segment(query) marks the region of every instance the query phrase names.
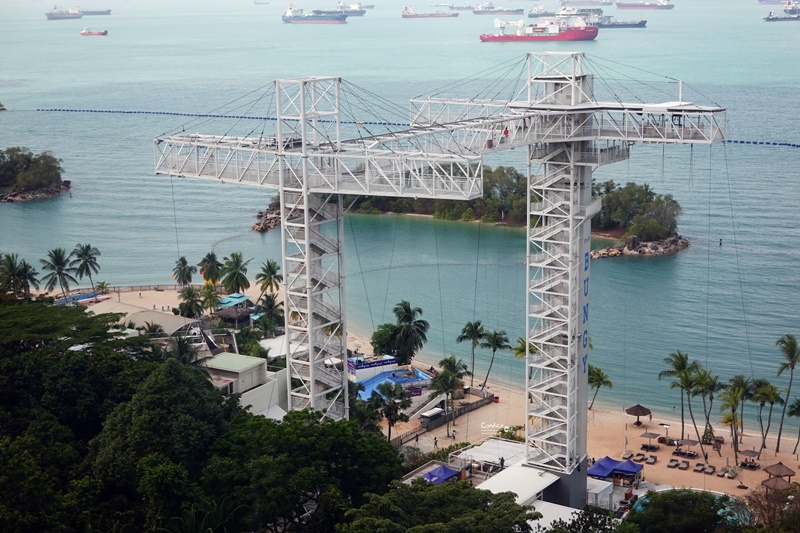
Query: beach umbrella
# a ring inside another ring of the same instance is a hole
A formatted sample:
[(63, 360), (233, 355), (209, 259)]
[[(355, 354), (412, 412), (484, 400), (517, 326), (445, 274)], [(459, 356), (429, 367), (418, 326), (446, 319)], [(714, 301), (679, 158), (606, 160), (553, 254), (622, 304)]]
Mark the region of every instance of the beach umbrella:
[(740, 453), (738, 454), (743, 455), (749, 457), (757, 457), (760, 453), (754, 450), (743, 450), (738, 452)]
[(683, 446), (692, 446), (696, 445), (700, 442), (699, 441), (692, 439), (687, 438), (679, 441), (679, 444)]
[(651, 432), (646, 432), (639, 436), (642, 438), (646, 438), (649, 440), (649, 444), (651, 444), (652, 439), (660, 436), (660, 434)]
[(764, 470), (766, 472), (771, 476), (781, 477), (787, 476), (790, 478), (795, 475), (795, 471), (789, 468), (784, 465), (779, 461), (778, 463), (765, 467)]
[(792, 484), (781, 477), (772, 477), (762, 481), (761, 484), (769, 489), (782, 490), (786, 490), (791, 488)]
[(638, 404), (626, 409), (626, 413), (632, 416), (636, 416), (638, 418), (634, 425), (641, 425), (641, 421), (639, 419), (640, 415), (641, 416), (651, 415), (651, 410)]

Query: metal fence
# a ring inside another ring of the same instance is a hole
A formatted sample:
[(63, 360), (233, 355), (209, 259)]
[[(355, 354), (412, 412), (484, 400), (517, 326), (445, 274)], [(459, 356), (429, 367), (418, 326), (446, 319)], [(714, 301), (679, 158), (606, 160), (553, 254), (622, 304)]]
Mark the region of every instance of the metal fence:
[(488, 393), (488, 395), (482, 397), (478, 400), (470, 403), (459, 408), (448, 412), (447, 415), (428, 421), (426, 426), (427, 432), (446, 424), (447, 422), (452, 421), (462, 415), (494, 402), (494, 394)]

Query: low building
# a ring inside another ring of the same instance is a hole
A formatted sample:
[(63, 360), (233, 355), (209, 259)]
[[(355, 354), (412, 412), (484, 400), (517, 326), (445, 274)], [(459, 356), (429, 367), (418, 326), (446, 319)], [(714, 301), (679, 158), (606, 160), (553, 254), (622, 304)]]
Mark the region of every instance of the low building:
[(225, 352), (202, 360), (202, 366), (209, 376), (214, 386), (229, 394), (241, 394), (240, 404), (254, 414), (276, 418), (281, 418), (288, 408), (288, 388), (285, 368), (277, 372), (267, 371), (266, 359)]

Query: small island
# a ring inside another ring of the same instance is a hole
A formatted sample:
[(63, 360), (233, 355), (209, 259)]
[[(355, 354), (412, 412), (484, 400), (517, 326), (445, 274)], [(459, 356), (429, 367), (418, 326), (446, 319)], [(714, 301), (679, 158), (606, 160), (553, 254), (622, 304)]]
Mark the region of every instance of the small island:
[(35, 154), (26, 148), (20, 147), (12, 147), (0, 152), (0, 188), (3, 192), (0, 196), (0, 203), (7, 202), (20, 202), (44, 199), (56, 196), (70, 189), (71, 181), (65, 181), (61, 179), (62, 172), (61, 161), (48, 152)]

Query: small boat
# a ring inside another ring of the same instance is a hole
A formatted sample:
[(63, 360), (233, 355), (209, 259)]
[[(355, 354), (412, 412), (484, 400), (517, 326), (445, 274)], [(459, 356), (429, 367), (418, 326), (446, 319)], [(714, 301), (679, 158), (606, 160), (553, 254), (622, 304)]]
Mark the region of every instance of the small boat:
[(786, 0), (759, 0), (757, 5), (779, 5), (785, 3)]
[(452, 18), (460, 16), (458, 12), (450, 12), (438, 11), (430, 13), (416, 13), (413, 7), (405, 7), (401, 14), (402, 18)]
[(477, 15), (511, 15), (524, 14), (524, 8), (509, 8), (495, 7), (492, 2), (476, 5), (472, 12)]
[(111, 15), (111, 9), (106, 9), (108, 10), (82, 10), (83, 15), (88, 16), (94, 16)]
[(794, 2), (790, 0), (790, 1), (784, 4), (784, 12), (788, 15), (796, 15), (800, 14), (800, 2)]
[(83, 13), (78, 7), (74, 7), (66, 11), (65, 10), (61, 10), (55, 5), (52, 11), (45, 13), (47, 20), (79, 19), (83, 17)]
[(108, 30), (104, 30), (95, 32), (91, 31), (88, 27), (84, 27), (80, 32), (81, 37), (82, 36), (105, 36), (108, 34)]
[(793, 15), (779, 16), (774, 14), (774, 12), (770, 12), (768, 16), (764, 17), (764, 21), (769, 22), (792, 21), (800, 21), (800, 15)]
[(667, 0), (659, 0), (655, 2), (642, 1), (638, 2), (616, 2), (617, 9), (630, 10), (669, 10), (674, 8), (674, 4), (672, 4)]
[(532, 18), (551, 17), (555, 16), (555, 12), (548, 12), (543, 6), (539, 5), (534, 5), (532, 9), (528, 13), (528, 18)]
[[(526, 25), (524, 20), (509, 23), (495, 18), (495, 27), (500, 29), (499, 34), (483, 34), (479, 37), (482, 42), (544, 41), (586, 41), (595, 39), (599, 31), (598, 27), (589, 25), (580, 17), (567, 17), (561, 18), (557, 17), (550, 19), (543, 19), (534, 24)], [(514, 34), (506, 34), (505, 29), (508, 25), (517, 29)]]
[(304, 13), (303, 8), (298, 8), (290, 4), (282, 16), (283, 22), (293, 24), (346, 24), (348, 15), (340, 13), (327, 15), (328, 14)]

